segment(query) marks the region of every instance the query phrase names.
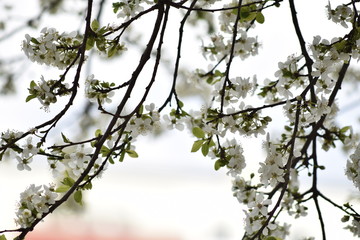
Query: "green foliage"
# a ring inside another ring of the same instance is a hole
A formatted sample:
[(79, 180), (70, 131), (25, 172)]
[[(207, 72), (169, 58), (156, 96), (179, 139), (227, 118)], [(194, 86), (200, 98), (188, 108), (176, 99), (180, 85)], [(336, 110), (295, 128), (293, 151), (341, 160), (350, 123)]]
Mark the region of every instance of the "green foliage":
[(205, 133), (202, 129), (198, 127), (194, 127), (192, 130), (193, 135), (198, 138), (205, 138)]
[(191, 149), (191, 152), (197, 152), (202, 146), (202, 145), (205, 140), (198, 140), (194, 142)]
[(95, 19), (94, 19), (91, 24), (91, 28), (95, 33), (99, 28), (100, 26), (98, 21)]
[(82, 199), (83, 195), (82, 197), (82, 192), (81, 190), (77, 190), (74, 194), (74, 198), (75, 202), (79, 203), (81, 205), (83, 204)]
[(62, 132), (61, 134), (62, 138), (64, 143), (71, 143), (71, 142)]
[(138, 153), (137, 155), (136, 151), (129, 149), (125, 150), (125, 151), (129, 156), (133, 158), (137, 158), (138, 157)]
[(265, 22), (265, 18), (263, 14), (261, 13), (263, 12), (257, 12), (256, 16), (256, 20), (258, 23), (263, 24)]
[(266, 240), (284, 240), (282, 239), (277, 237), (271, 236), (269, 236), (264, 239)]
[(5, 236), (6, 235), (1, 234), (3, 235), (0, 235), (0, 240), (7, 240)]
[(58, 187), (55, 189), (55, 192), (60, 193), (67, 192), (71, 187), (66, 185), (62, 185)]

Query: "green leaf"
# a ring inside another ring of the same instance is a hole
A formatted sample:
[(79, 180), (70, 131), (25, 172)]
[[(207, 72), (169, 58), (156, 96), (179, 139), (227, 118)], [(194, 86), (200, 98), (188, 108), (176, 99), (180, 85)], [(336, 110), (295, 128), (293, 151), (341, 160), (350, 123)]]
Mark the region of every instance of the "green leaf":
[(265, 21), (264, 14), (263, 16), (262, 12), (257, 12), (256, 19), (257, 22), (261, 24), (263, 24)]
[(107, 147), (103, 145), (104, 146), (102, 146), (100, 151), (103, 157), (107, 156), (110, 152), (110, 149)]
[(33, 79), (30, 84), (30, 89), (32, 89), (37, 85)]
[(268, 236), (268, 238), (267, 236), (265, 240), (283, 240), (281, 238), (270, 236)]
[(93, 37), (89, 37), (87, 40), (86, 45), (86, 50), (89, 50), (93, 48), (95, 43), (95, 39)]
[(342, 133), (345, 133), (347, 131), (351, 128), (350, 126), (346, 126), (340, 129), (341, 134)]
[(64, 143), (71, 143), (71, 142), (61, 131), (62, 140), (63, 138)]
[(216, 161), (214, 165), (214, 168), (216, 171), (219, 170), (222, 166), (223, 168), (224, 164), (222, 160), (220, 159)]
[(201, 150), (204, 157), (205, 156), (208, 154), (209, 150), (209, 142), (205, 142), (202, 146)]
[(97, 129), (95, 132), (95, 136), (98, 137), (102, 135), (102, 133), (101, 129)]
[(198, 140), (194, 142), (192, 147), (191, 152), (197, 152), (201, 147), (204, 141), (205, 140)]
[(89, 190), (93, 189), (92, 188), (92, 184), (93, 183), (89, 182), (84, 186), (84, 189)]
[(205, 137), (205, 133), (204, 132), (201, 128), (197, 127), (194, 127), (192, 130), (193, 135), (198, 138), (203, 138)]
[(36, 44), (40, 44), (37, 39), (32, 37), (30, 41)]
[(99, 28), (100, 27), (99, 22), (95, 19), (94, 19), (91, 24), (91, 29), (96, 32)]
[(126, 150), (125, 150), (128, 155), (133, 158), (137, 158), (138, 156), (138, 155), (134, 150), (128, 149)]
[(66, 186), (72, 187), (75, 182), (75, 180), (70, 177), (65, 177), (62, 182), (64, 185), (68, 185)]
[(184, 104), (182, 101), (178, 100), (178, 104), (180, 108), (183, 108)]
[(82, 205), (82, 192), (83, 191), (79, 190), (75, 192), (74, 195), (74, 200), (81, 205)]
[(33, 99), (37, 97), (38, 96), (33, 94), (28, 96), (27, 97), (25, 101), (28, 102)]
[(61, 193), (66, 192), (70, 189), (70, 186), (66, 185), (63, 185), (59, 186), (59, 187), (55, 189), (55, 192)]
[(107, 55), (108, 59), (109, 58), (113, 56), (117, 51), (117, 47), (118, 46), (114, 45), (108, 50)]
[(125, 151), (122, 151), (120, 155), (119, 162), (123, 162), (125, 155)]
[(5, 236), (6, 235), (0, 235), (0, 240), (7, 240)]

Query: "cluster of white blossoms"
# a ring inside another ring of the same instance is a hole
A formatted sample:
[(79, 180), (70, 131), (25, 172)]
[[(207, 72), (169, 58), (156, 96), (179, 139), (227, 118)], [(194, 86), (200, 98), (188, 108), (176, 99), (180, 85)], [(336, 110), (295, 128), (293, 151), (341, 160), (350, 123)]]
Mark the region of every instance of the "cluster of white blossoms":
[(101, 80), (95, 79), (93, 74), (90, 74), (85, 81), (85, 96), (92, 102), (98, 102), (101, 104), (105, 103), (110, 103), (112, 102), (111, 97), (114, 96), (114, 91), (111, 91), (111, 87), (115, 86), (115, 84), (102, 81), (104, 82), (99, 81)]
[[(230, 79), (229, 85), (224, 87), (224, 80), (219, 81), (214, 85), (214, 89), (212, 95), (215, 96), (215, 101), (223, 104), (224, 107), (231, 106), (231, 104), (239, 103), (240, 99), (241, 98), (245, 99), (248, 94), (252, 94), (256, 88), (257, 84), (257, 81), (255, 75), (252, 82), (250, 82), (250, 78), (247, 78), (237, 77), (234, 79)], [(243, 102), (240, 102), (240, 107), (245, 107), (241, 105), (243, 104)], [(231, 110), (229, 107), (229, 112), (230, 114)]]
[(75, 60), (77, 56), (78, 48), (80, 46), (80, 42), (76, 31), (69, 33), (59, 33), (56, 29), (52, 28), (46, 28), (46, 27), (41, 30), (41, 36), (37, 38), (32, 37), (28, 34), (25, 35), (26, 40), (22, 41), (22, 49), (26, 55), (31, 61), (50, 66), (56, 67), (60, 69), (64, 69), (70, 65)]
[[(214, 34), (211, 38), (211, 43), (207, 46), (203, 46), (203, 52), (204, 56), (210, 60), (215, 60), (219, 61), (229, 54), (232, 44), (231, 38), (225, 39), (223, 35), (219, 34)], [(258, 54), (258, 50), (260, 45), (256, 37), (248, 37), (247, 32), (243, 30), (239, 30), (239, 38), (236, 40), (234, 50), (234, 56), (239, 57), (243, 60), (250, 56), (254, 56)]]
[(271, 187), (275, 187), (279, 182), (283, 182), (285, 181), (284, 176), (285, 172), (284, 168), (285, 164), (284, 161), (286, 161), (286, 154), (285, 156), (281, 154), (276, 150), (276, 146), (269, 141), (269, 138), (266, 143), (263, 145), (265, 145), (266, 153), (267, 156), (264, 162), (260, 162), (260, 169), (259, 167), (258, 173), (260, 173), (260, 182), (264, 185), (265, 189), (269, 184)]
[(334, 9), (331, 8), (330, 1), (326, 6), (328, 15), (328, 19), (331, 20), (336, 23), (340, 23), (343, 27), (348, 28), (348, 23), (350, 23), (353, 21), (354, 17), (354, 13), (352, 9), (348, 6), (344, 4), (338, 6)]
[(10, 145), (2, 155), (0, 159), (3, 157), (10, 159), (17, 159), (17, 169), (20, 171), (26, 170), (30, 172), (31, 168), (29, 165), (32, 161), (33, 157), (39, 153), (39, 149), (34, 142), (32, 136), (28, 136), (23, 142), (22, 144), (14, 144), (16, 143), (11, 144), (11, 143), (22, 136), (24, 134), (21, 132), (7, 130), (1, 134), (0, 141), (0, 148), (10, 143)]
[[(73, 179), (77, 179), (85, 170), (87, 168), (92, 157), (93, 148), (84, 144), (82, 144), (75, 147), (64, 148), (63, 152), (65, 153), (63, 161), (55, 161), (51, 162), (56, 165), (52, 165), (51, 164), (54, 176), (62, 176), (62, 177), (67, 175)], [(101, 166), (102, 162), (102, 158), (99, 156), (96, 160), (94, 166), (90, 169), (89, 175), (96, 173), (97, 169)]]
[(21, 154), (17, 156), (16, 157), (16, 158), (18, 161), (17, 169), (21, 171), (25, 169), (26, 170), (30, 171), (31, 169), (29, 165), (29, 164), (32, 160), (33, 156), (34, 156), (38, 153), (39, 149), (33, 142), (32, 138), (31, 136), (26, 139), (26, 143), (21, 146), (22, 150)]
[(57, 102), (57, 96), (64, 96), (69, 94), (70, 93), (69, 84), (65, 83), (65, 84), (60, 80), (45, 80), (43, 76), (41, 76), (40, 81), (36, 83), (35, 81), (31, 81), (30, 86), (28, 89), (30, 95), (26, 98), (26, 101), (30, 101), (32, 99), (37, 98), (42, 105), (42, 108), (47, 111), (48, 110), (50, 105)]
[[(256, 3), (260, 3), (254, 0), (243, 0), (242, 2), (242, 6), (240, 14), (241, 19), (238, 23), (238, 30), (243, 29), (247, 29), (255, 26), (253, 20), (257, 19), (256, 18), (258, 9), (261, 5)], [(219, 16), (219, 20), (220, 30), (227, 33), (232, 34), (233, 32), (233, 23), (235, 22), (237, 15), (237, 10), (239, 3), (238, 1), (234, 0), (233, 0), (228, 4), (224, 4), (224, 8), (234, 8), (226, 11), (221, 11), (220, 15)]]
[(123, 18), (126, 20), (132, 17), (136, 16), (136, 15), (144, 10), (143, 4), (150, 4), (153, 2), (146, 0), (121, 0), (121, 1), (114, 3), (113, 4), (114, 12), (117, 13), (117, 17), (119, 18)]
[(147, 135), (152, 132), (156, 129), (160, 127), (160, 116), (159, 111), (155, 110), (155, 106), (153, 103), (145, 106), (145, 108), (148, 112), (147, 114), (143, 114), (139, 116), (133, 116), (127, 126), (126, 130), (130, 132), (131, 132), (131, 136), (135, 138), (139, 135), (143, 135), (143, 136)]
[(350, 158), (347, 162), (346, 169), (345, 173), (349, 180), (350, 180), (354, 183), (355, 187), (359, 189), (360, 191), (360, 144), (359, 144), (356, 149), (354, 153), (351, 156), (350, 154)]
[[(290, 55), (285, 62), (279, 62), (278, 65), (279, 70), (276, 71), (274, 75), (278, 79), (276, 85), (276, 92), (278, 95), (276, 99), (279, 100), (290, 99), (293, 95), (293, 90), (303, 86), (304, 84), (305, 78), (300, 75), (298, 67), (298, 62), (303, 58), (301, 56)], [(269, 95), (268, 98), (270, 101), (274, 99), (274, 96)], [(270, 90), (267, 94), (271, 94)]]
[(20, 194), (20, 200), (18, 204), (18, 209), (16, 213), (16, 218), (15, 220), (16, 224), (23, 228), (29, 227), (37, 219), (41, 219), (44, 213), (48, 213), (51, 205), (55, 203), (58, 194), (54, 192), (54, 186), (51, 185), (49, 186), (44, 185), (40, 186), (36, 186), (32, 183), (25, 191)]

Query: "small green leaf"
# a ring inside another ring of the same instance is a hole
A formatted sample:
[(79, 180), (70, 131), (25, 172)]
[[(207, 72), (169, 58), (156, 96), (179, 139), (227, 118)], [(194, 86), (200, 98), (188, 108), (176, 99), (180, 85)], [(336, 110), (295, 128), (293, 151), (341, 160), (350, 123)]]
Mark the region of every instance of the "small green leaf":
[(340, 129), (341, 134), (342, 133), (343, 133), (347, 131), (351, 128), (350, 126), (346, 126)]
[(125, 155), (125, 151), (122, 151), (120, 155), (119, 162), (123, 162)]
[(55, 192), (61, 193), (66, 192), (70, 189), (70, 186), (66, 185), (63, 185), (59, 186), (59, 187), (55, 189)]
[(28, 96), (27, 97), (25, 101), (28, 102), (33, 99), (37, 97), (38, 96), (33, 94)]
[(107, 156), (110, 152), (110, 149), (107, 147), (103, 145), (104, 146), (102, 146), (100, 151), (103, 157)]
[(108, 58), (112, 57), (117, 51), (117, 46), (115, 45), (113, 46), (108, 50), (107, 55)]
[(94, 19), (91, 24), (91, 29), (96, 32), (99, 28), (100, 27), (99, 22), (95, 19)]
[(268, 236), (268, 238), (267, 236), (265, 240), (283, 240), (281, 238), (270, 236)]
[(89, 182), (84, 186), (84, 189), (89, 190), (93, 189), (92, 188), (92, 184), (93, 183)]
[(209, 150), (209, 142), (205, 142), (202, 146), (201, 149), (203, 156), (206, 156), (208, 154)]
[(101, 129), (97, 129), (95, 132), (95, 136), (98, 137), (102, 135), (102, 133)]
[(0, 235), (0, 240), (7, 240), (5, 236), (6, 235)]
[(263, 24), (265, 21), (264, 14), (263, 16), (262, 12), (257, 12), (256, 19), (257, 22), (261, 24)]
[(192, 147), (191, 152), (197, 152), (201, 147), (204, 141), (205, 140), (198, 140), (194, 142)]
[(178, 104), (180, 108), (183, 108), (184, 104), (182, 101), (178, 100)]
[(87, 40), (86, 45), (86, 50), (89, 50), (93, 48), (95, 43), (95, 39), (93, 37), (89, 37)]
[(220, 158), (219, 160), (216, 161), (214, 165), (214, 169), (217, 171), (218, 170), (222, 167), (224, 166), (223, 160), (222, 162)]
[(129, 150), (125, 150), (128, 155), (133, 158), (137, 158), (138, 156), (138, 155), (134, 150), (128, 149)]
[(37, 85), (33, 79), (30, 83), (30, 89), (32, 89)]
[(36, 44), (40, 44), (37, 39), (32, 37), (30, 41)]
[(64, 142), (65, 143), (71, 143), (71, 142), (62, 132), (61, 135)]
[(81, 205), (82, 205), (82, 191), (79, 190), (75, 192), (74, 195), (74, 200)]
[(69, 186), (69, 187), (73, 186), (73, 185), (75, 182), (75, 180), (70, 177), (65, 177), (62, 182), (63, 184)]
[(99, 50), (100, 51), (104, 52), (106, 50), (105, 45), (105, 39), (103, 38), (97, 38), (96, 41), (96, 45)]
[(193, 135), (198, 138), (203, 138), (205, 137), (205, 133), (204, 132), (201, 128), (197, 127), (194, 127), (192, 130)]

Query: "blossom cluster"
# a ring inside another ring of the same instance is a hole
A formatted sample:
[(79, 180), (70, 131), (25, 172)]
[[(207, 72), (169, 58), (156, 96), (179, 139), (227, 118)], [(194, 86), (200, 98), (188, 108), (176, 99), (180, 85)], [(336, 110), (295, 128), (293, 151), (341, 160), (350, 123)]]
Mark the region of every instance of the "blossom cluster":
[(143, 136), (147, 135), (155, 130), (160, 127), (160, 116), (159, 111), (155, 110), (155, 106), (152, 102), (152, 104), (145, 106), (145, 109), (149, 112), (146, 114), (142, 114), (139, 116), (136, 115), (132, 117), (128, 125), (127, 126), (127, 131), (131, 132), (131, 136), (135, 138), (139, 135), (143, 135)]
[(121, 1), (113, 3), (113, 8), (115, 13), (117, 13), (117, 17), (119, 18), (123, 18), (128, 19), (135, 16), (144, 10), (143, 4), (151, 4), (151, 1), (145, 0), (121, 0)]
[(350, 180), (354, 183), (355, 187), (359, 189), (360, 191), (360, 144), (359, 144), (356, 149), (354, 153), (351, 156), (350, 154), (350, 159), (348, 160), (346, 165), (346, 169), (345, 173), (349, 180)]
[(16, 213), (16, 218), (15, 220), (16, 224), (23, 228), (29, 227), (37, 219), (41, 219), (44, 213), (48, 213), (51, 205), (55, 203), (58, 194), (54, 192), (54, 186), (51, 185), (49, 186), (44, 185), (40, 186), (36, 186), (32, 183), (25, 191), (20, 194), (20, 200), (18, 205), (18, 209)]
[[(214, 34), (211, 38), (211, 43), (207, 46), (203, 46), (203, 52), (204, 56), (210, 60), (214, 61), (215, 60), (219, 61), (228, 55), (232, 45), (232, 39), (225, 40), (224, 36), (220, 34)], [(260, 45), (256, 37), (248, 37), (247, 32), (243, 30), (239, 30), (239, 35), (240, 37), (236, 40), (234, 50), (234, 56), (239, 57), (243, 60), (250, 56), (254, 56), (258, 54), (258, 50)]]
[(60, 80), (45, 80), (43, 76), (41, 76), (40, 80), (37, 84), (35, 81), (31, 81), (30, 86), (28, 89), (30, 95), (26, 98), (26, 101), (30, 101), (32, 99), (37, 98), (42, 105), (42, 109), (48, 110), (50, 105), (57, 102), (57, 96), (64, 96), (69, 94), (70, 92), (69, 86), (66, 82), (65, 84)]
[(344, 4), (338, 6), (334, 9), (331, 8), (331, 5), (329, 1), (328, 5), (326, 5), (328, 15), (328, 19), (331, 20), (336, 23), (340, 23), (344, 28), (348, 28), (348, 23), (350, 23), (353, 21), (354, 17), (354, 13), (352, 9), (348, 6)]
[(9, 147), (5, 148), (0, 157), (0, 161), (3, 156), (9, 159), (17, 159), (17, 169), (20, 171), (25, 170), (29, 171), (32, 169), (29, 165), (32, 161), (33, 157), (39, 153), (39, 147), (34, 142), (32, 136), (28, 136), (22, 144), (16, 144), (12, 142), (16, 141), (24, 134), (21, 132), (7, 130), (1, 134), (0, 141), (0, 148), (9, 144)]
[[(53, 175), (56, 178), (61, 179), (64, 177), (69, 177), (73, 179), (77, 179), (84, 171), (87, 168), (92, 156), (93, 149), (89, 146), (84, 144), (82, 144), (75, 146), (70, 146), (65, 148), (61, 151), (62, 159), (48, 159), (49, 165)], [(102, 159), (100, 155), (96, 160), (94, 164), (89, 173), (91, 175), (97, 172), (102, 163)], [(55, 154), (59, 151), (54, 151)]]
[(25, 35), (26, 40), (23, 40), (22, 45), (22, 49), (27, 57), (32, 61), (38, 63), (56, 67), (60, 69), (64, 69), (74, 62), (77, 58), (78, 55), (77, 52), (81, 42), (78, 35), (76, 31), (69, 33), (59, 33), (56, 29), (52, 28), (46, 28), (46, 27), (41, 30), (41, 35), (36, 38), (32, 37), (28, 34)]
[(110, 83), (102, 81), (95, 79), (93, 74), (92, 74), (87, 77), (87, 78), (85, 82), (85, 96), (92, 102), (99, 102), (100, 104), (107, 103), (111, 103), (111, 97), (115, 94), (113, 93), (115, 92), (111, 91), (111, 87), (114, 87), (115, 85), (114, 83)]

